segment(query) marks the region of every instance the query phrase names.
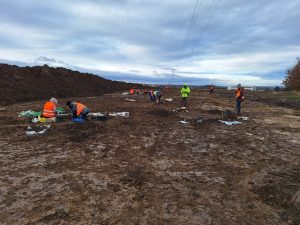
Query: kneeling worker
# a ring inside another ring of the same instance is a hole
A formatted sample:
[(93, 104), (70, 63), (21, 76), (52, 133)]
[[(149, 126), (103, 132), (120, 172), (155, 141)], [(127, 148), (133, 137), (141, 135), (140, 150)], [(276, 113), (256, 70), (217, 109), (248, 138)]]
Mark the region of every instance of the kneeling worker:
[(57, 110), (56, 110), (58, 102), (57, 99), (52, 97), (50, 100), (51, 101), (46, 102), (44, 106), (43, 111), (41, 116), (45, 118), (46, 118), (46, 122), (56, 122)]
[(158, 105), (161, 101), (162, 94), (159, 90), (155, 90), (157, 91), (154, 91), (154, 95), (157, 103)]
[(82, 119), (84, 120), (89, 112), (90, 112), (88, 108), (84, 105), (78, 102), (73, 101), (69, 101), (65, 104), (71, 109), (72, 113), (72, 117), (73, 119), (78, 118)]

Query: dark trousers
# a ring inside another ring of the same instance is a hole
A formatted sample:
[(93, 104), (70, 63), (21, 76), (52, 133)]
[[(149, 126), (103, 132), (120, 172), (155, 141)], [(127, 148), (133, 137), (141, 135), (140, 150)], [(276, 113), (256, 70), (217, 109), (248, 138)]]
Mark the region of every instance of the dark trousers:
[(151, 102), (155, 102), (156, 101), (156, 97), (153, 95), (154, 96), (150, 96), (150, 100)]
[(160, 103), (161, 101), (162, 94), (159, 94), (157, 97), (157, 103)]
[(182, 103), (183, 107), (187, 107), (188, 98), (186, 97), (182, 97)]
[(78, 117), (78, 118), (85, 119), (86, 119), (86, 117), (89, 113), (90, 112), (89, 109), (86, 108), (82, 111), (84, 112), (81, 112), (79, 116)]
[(241, 102), (243, 101), (237, 100), (236, 100), (237, 114), (241, 114)]

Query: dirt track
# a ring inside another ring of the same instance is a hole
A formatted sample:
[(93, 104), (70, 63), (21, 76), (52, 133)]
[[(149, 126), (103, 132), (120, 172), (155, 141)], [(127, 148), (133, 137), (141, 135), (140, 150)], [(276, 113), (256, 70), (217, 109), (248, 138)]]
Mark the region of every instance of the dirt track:
[[(130, 118), (115, 118), (105, 121), (90, 121), (84, 124), (74, 124), (69, 121), (58, 122), (50, 128), (46, 135), (30, 138), (24, 134), (29, 121), (17, 117), (16, 112), (28, 109), (37, 110), (43, 102), (24, 103), (7, 107), (0, 114), (0, 224), (124, 224), (128, 225), (137, 224), (215, 225), (220, 224), (279, 225), (300, 224), (300, 111), (276, 107), (266, 106), (262, 103), (248, 102), (244, 103), (245, 115), (251, 119), (235, 126), (227, 126), (218, 122), (220, 118), (220, 110), (233, 109), (234, 103), (231, 99), (219, 96), (214, 98), (205, 93), (193, 93), (190, 99), (189, 113), (174, 113), (173, 109), (179, 106), (179, 98), (173, 91), (165, 96), (177, 98), (174, 102), (157, 105), (150, 105), (143, 96), (134, 97), (138, 102), (126, 102), (123, 96), (116, 94), (99, 97), (78, 99), (89, 106), (92, 111), (130, 111)], [(178, 122), (184, 118), (191, 121), (191, 125), (183, 125)], [(205, 119), (202, 123), (195, 123), (200, 117)]]

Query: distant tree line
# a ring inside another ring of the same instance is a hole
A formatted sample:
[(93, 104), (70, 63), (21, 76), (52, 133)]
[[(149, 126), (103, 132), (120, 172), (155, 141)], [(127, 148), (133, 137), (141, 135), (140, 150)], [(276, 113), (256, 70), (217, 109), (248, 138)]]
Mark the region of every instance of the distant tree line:
[(287, 73), (285, 79), (284, 79), (283, 83), (289, 91), (290, 90), (300, 90), (300, 58), (298, 58), (297, 61), (296, 65), (292, 68), (287, 70)]

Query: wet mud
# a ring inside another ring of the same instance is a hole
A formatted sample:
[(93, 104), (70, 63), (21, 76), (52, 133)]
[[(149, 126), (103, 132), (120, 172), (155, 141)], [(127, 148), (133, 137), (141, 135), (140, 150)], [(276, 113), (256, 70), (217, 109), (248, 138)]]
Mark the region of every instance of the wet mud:
[[(218, 122), (222, 118), (221, 111), (234, 110), (235, 104), (234, 100), (225, 96), (217, 96), (195, 91), (191, 94), (188, 105), (188, 112), (174, 112), (173, 109), (180, 107), (179, 93), (172, 90), (163, 93), (165, 98), (174, 98), (178, 100), (161, 104), (150, 104), (145, 96), (134, 96), (135, 102), (127, 102), (124, 96), (117, 94), (99, 97), (74, 99), (86, 104), (94, 112), (112, 112), (129, 111), (129, 118), (116, 117), (103, 121), (91, 120), (82, 124), (76, 124), (67, 119), (51, 125), (45, 134), (32, 137), (26, 136), (25, 131), (32, 123), (27, 119), (18, 117), (17, 112), (29, 109), (37, 110), (43, 105), (42, 101), (30, 102), (8, 106), (0, 112), (0, 223), (6, 225), (29, 224), (122, 224), (126, 225), (139, 224), (182, 224), (197, 225), (250, 224), (261, 225), (272, 224), (281, 225), (300, 224), (300, 151), (300, 116), (299, 111), (281, 107), (270, 106), (257, 102), (245, 101), (242, 105), (243, 114), (250, 119), (237, 125), (229, 126)], [(180, 120), (185, 120), (189, 124), (180, 124)], [(59, 103), (64, 103), (65, 99), (59, 99)]]

